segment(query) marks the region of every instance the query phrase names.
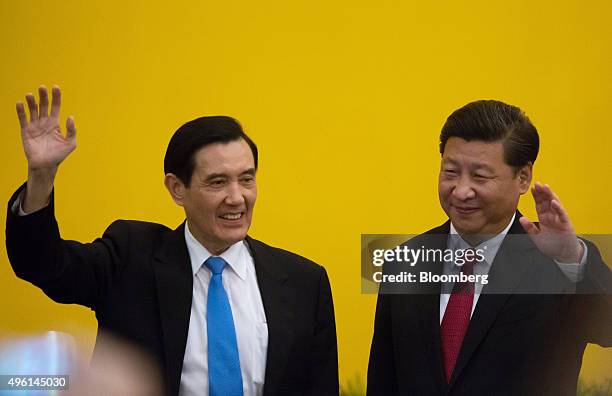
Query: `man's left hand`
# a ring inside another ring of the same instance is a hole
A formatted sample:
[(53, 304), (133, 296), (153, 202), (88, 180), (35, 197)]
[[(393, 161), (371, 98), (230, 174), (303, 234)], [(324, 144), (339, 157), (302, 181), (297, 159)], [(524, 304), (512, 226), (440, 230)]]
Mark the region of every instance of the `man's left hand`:
[(520, 223), (533, 240), (538, 249), (548, 256), (559, 262), (566, 263), (579, 263), (584, 252), (582, 244), (579, 242), (571, 222), (557, 195), (551, 190), (549, 186), (536, 182), (532, 188), (531, 191), (535, 201), (539, 224), (537, 225), (524, 216), (519, 219)]

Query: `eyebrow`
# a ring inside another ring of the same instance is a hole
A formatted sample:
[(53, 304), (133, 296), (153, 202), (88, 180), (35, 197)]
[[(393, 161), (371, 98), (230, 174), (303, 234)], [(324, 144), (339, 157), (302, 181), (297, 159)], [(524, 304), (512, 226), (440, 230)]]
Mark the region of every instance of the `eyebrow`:
[[(211, 180), (217, 178), (226, 178), (229, 176), (225, 173), (212, 173), (205, 178), (205, 181)], [(252, 175), (253, 177), (256, 173), (256, 172), (255, 168), (249, 168), (241, 173), (239, 176), (248, 175)]]
[(485, 164), (476, 164), (473, 167), (474, 170), (484, 170), (491, 173), (495, 173), (494, 169), (489, 166)]
[[(473, 170), (484, 170), (495, 174), (495, 170), (488, 165), (483, 163), (476, 163), (469, 167)], [(452, 165), (459, 166), (460, 164), (459, 162), (450, 158), (444, 158), (442, 161), (444, 165), (444, 163), (449, 163)]]
[(453, 165), (458, 165), (458, 162), (452, 159), (448, 158), (443, 158), (442, 161), (442, 163), (449, 163)]

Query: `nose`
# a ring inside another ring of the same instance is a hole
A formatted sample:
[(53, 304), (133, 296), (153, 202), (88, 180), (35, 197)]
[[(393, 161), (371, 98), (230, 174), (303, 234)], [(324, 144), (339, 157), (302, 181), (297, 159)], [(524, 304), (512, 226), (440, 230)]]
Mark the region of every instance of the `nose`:
[(229, 183), (226, 191), (226, 195), (225, 202), (226, 204), (235, 206), (243, 204), (245, 201), (243, 192), (242, 188), (238, 182), (232, 182), (234, 183)]
[(465, 177), (461, 177), (453, 188), (452, 193), (453, 197), (461, 201), (466, 201), (475, 198), (475, 192), (473, 188), (469, 179)]

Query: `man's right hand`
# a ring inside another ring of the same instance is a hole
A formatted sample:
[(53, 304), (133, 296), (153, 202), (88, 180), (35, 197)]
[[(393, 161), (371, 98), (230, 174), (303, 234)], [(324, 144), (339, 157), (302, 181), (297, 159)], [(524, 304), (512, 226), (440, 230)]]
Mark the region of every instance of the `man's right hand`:
[(73, 117), (68, 117), (66, 124), (66, 136), (62, 135), (59, 125), (59, 118), (61, 99), (61, 92), (58, 86), (53, 86), (51, 109), (49, 114), (49, 101), (47, 88), (42, 85), (39, 89), (40, 104), (36, 104), (36, 99), (33, 94), (26, 94), (26, 100), (30, 114), (30, 120), (28, 121), (23, 103), (18, 102), (16, 108), (21, 128), (22, 141), (28, 164), (28, 180), (25, 198), (22, 202), (22, 209), (27, 213), (35, 211), (47, 205), (53, 186), (55, 174), (59, 165), (76, 147), (76, 129)]

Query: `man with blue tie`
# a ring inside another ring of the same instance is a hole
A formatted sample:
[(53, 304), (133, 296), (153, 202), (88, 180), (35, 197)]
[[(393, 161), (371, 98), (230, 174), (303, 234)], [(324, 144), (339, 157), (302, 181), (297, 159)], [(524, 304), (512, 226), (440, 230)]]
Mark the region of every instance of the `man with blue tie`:
[(247, 235), (257, 194), (256, 177), (258, 154), (256, 145), (244, 132), (236, 120), (226, 116), (202, 117), (182, 125), (171, 138), (164, 160), (165, 184), (173, 200), (185, 209), (186, 221), (174, 230), (158, 224), (135, 221), (117, 221), (110, 225), (102, 237), (89, 244), (61, 239), (54, 215), (53, 185), (58, 166), (76, 147), (75, 121), (69, 116), (64, 136), (58, 124), (61, 95), (58, 87), (53, 87), (50, 104), (46, 87), (39, 87), (39, 104), (32, 94), (26, 96), (30, 117), (26, 116), (24, 104), (16, 104), (23, 144), (28, 162), (28, 180), (12, 197), (8, 206), (6, 243), (10, 260), (16, 275), (36, 285), (57, 302), (82, 304), (95, 310), (100, 331), (118, 335), (145, 350), (160, 367), (167, 394), (188, 396), (209, 394), (213, 396), (298, 394), (302, 395), (338, 395), (337, 345), (332, 297), (328, 278), (324, 268), (298, 255), (269, 246)]
[[(605, 347), (612, 346), (612, 274), (593, 243), (578, 238), (567, 213), (556, 195), (549, 186), (535, 183), (531, 188), (539, 220), (536, 225), (517, 211), (519, 197), (530, 190), (534, 165), (539, 149), (539, 137), (536, 129), (520, 108), (492, 100), (483, 100), (470, 103), (452, 113), (444, 124), (440, 136), (441, 161), (438, 182), (439, 203), (449, 219), (446, 223), (406, 242), (402, 248), (438, 252), (450, 252), (449, 259), (434, 255), (431, 261), (422, 261), (407, 270), (430, 273), (441, 279), (464, 276), (466, 281), (446, 282), (429, 282), (422, 285), (399, 286), (382, 284), (379, 292), (368, 372), (367, 394), (372, 396), (411, 395), (575, 395), (582, 358), (587, 343), (596, 343)], [(397, 263), (386, 262), (384, 272), (403, 271)], [(479, 254), (475, 259), (463, 260), (471, 251)]]

